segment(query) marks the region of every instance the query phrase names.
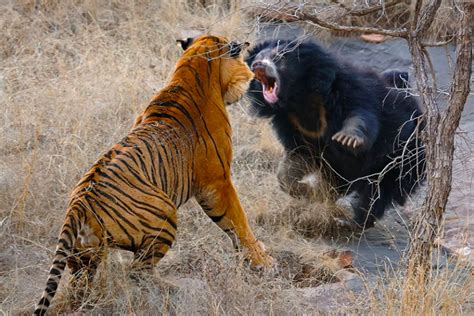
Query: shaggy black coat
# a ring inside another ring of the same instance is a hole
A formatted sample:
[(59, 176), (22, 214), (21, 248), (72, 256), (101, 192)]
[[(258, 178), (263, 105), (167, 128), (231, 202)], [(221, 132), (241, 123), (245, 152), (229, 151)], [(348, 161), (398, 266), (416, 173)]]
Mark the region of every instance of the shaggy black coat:
[[(312, 40), (300, 42), (274, 39), (260, 43), (251, 49), (246, 60), (256, 75), (247, 93), (251, 101), (251, 111), (258, 116), (270, 118), (276, 134), (288, 154), (297, 155), (319, 168), (340, 194), (347, 194), (355, 191), (358, 197), (354, 205), (355, 220), (359, 225), (370, 227), (374, 225), (375, 220), (383, 215), (385, 209), (394, 202), (403, 205), (408, 195), (418, 187), (425, 175), (424, 148), (418, 135), (423, 126), (420, 117), (422, 112), (415, 98), (402, 89), (408, 87), (408, 73), (392, 70), (379, 74), (369, 70), (359, 68), (338, 60), (318, 43)], [(263, 89), (268, 94), (264, 98)]]

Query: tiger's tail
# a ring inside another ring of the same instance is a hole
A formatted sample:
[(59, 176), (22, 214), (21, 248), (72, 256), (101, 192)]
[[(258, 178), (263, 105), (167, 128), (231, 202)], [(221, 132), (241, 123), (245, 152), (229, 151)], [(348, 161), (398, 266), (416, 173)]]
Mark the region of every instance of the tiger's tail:
[(72, 255), (72, 251), (80, 230), (80, 225), (81, 221), (79, 220), (77, 212), (73, 212), (69, 211), (67, 215), (60, 234), (53, 262), (49, 272), (49, 275), (46, 286), (41, 298), (36, 306), (33, 315), (45, 315), (55, 294), (66, 265), (68, 257)]

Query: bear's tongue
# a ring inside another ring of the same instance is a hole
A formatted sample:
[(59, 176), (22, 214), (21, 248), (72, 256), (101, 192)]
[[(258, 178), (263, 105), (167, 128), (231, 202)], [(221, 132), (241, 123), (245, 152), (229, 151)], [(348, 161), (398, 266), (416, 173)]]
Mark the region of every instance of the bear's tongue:
[(277, 102), (278, 100), (278, 86), (275, 78), (268, 76), (264, 68), (262, 67), (257, 67), (253, 69), (256, 79), (261, 82), (263, 90), (263, 94), (264, 98), (268, 103), (272, 104)]
[(264, 98), (267, 102), (272, 104), (277, 102), (278, 100), (278, 95), (277, 97), (278, 90), (278, 86), (276, 82), (273, 83), (273, 86), (266, 86), (268, 85), (262, 82), (263, 92), (263, 94)]

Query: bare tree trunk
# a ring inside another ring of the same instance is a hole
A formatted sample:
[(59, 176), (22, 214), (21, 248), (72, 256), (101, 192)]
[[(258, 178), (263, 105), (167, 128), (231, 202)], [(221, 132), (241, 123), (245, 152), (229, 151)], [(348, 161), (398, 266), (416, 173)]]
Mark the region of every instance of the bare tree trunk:
[(425, 133), (424, 137), (426, 150), (428, 191), (421, 211), (415, 222), (412, 244), (409, 251), (410, 267), (424, 273), (431, 267), (431, 251), (435, 241), (441, 229), (441, 222), (451, 189), (455, 131), (458, 126), (465, 103), (470, 91), (470, 79), (472, 68), (472, 28), (470, 24), (473, 18), (473, 4), (465, 2), (461, 5), (462, 15), (457, 41), (456, 63), (450, 90), (450, 95), (447, 109), (441, 117), (436, 103), (433, 89), (428, 82), (426, 65), (424, 55), (424, 49), (417, 37), (409, 34), (408, 41), (414, 64), (418, 86), (423, 103), (427, 107)]

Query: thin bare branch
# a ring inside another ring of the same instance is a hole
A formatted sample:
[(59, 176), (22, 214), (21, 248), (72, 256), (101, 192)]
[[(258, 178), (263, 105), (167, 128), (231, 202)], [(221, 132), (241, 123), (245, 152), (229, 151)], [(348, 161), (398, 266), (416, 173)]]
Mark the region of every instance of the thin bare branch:
[(415, 32), (417, 37), (423, 36), (426, 31), (428, 30), (432, 23), (441, 4), (441, 0), (431, 0), (424, 8), (422, 12), (421, 13), (420, 19), (416, 25), (416, 30)]
[(364, 16), (378, 11), (387, 9), (400, 3), (400, 1), (396, 0), (389, 1), (385, 2), (362, 9), (356, 9), (350, 8), (336, 0), (332, 0), (333, 3), (337, 3), (339, 6), (347, 11), (343, 16), (349, 15), (354, 16)]
[(474, 3), (463, 2), (462, 6), (463, 10), (462, 14), (461, 25), (457, 41), (458, 44), (455, 69), (457, 70), (453, 72), (452, 86), (451, 84), (449, 102), (449, 106), (443, 119), (443, 122), (455, 122), (455, 124), (445, 124), (452, 126), (458, 126), (462, 111), (463, 111), (466, 100), (470, 92), (470, 81), (472, 70), (471, 64), (472, 58), (472, 27), (469, 25), (474, 17)]
[[(401, 29), (392, 29), (394, 30), (387, 29), (370, 27), (348, 26), (341, 25), (337, 23), (328, 21), (320, 18), (315, 15), (305, 12), (300, 8), (292, 13), (290, 13), (286, 10), (282, 12), (281, 10), (277, 12), (286, 16), (290, 18), (295, 18), (301, 21), (305, 21), (309, 23), (326, 29), (338, 31), (351, 32), (371, 33), (385, 35), (389, 36), (407, 38), (407, 31), (405, 28)], [(272, 10), (276, 10), (271, 7), (269, 8)]]
[(453, 36), (448, 39), (449, 40), (438, 42), (424, 42), (423, 41), (422, 46), (429, 47), (438, 47), (445, 46), (451, 43), (455, 38), (455, 36)]
[(430, 72), (432, 79), (433, 90), (436, 91), (437, 91), (436, 77), (436, 74), (434, 66), (432, 62), (432, 60), (425, 46), (422, 44), (421, 46), (424, 54), (429, 66)]
[(423, 0), (417, 0), (415, 4), (414, 12), (413, 15), (413, 19), (411, 23), (411, 31), (414, 32), (418, 23), (418, 21)]

